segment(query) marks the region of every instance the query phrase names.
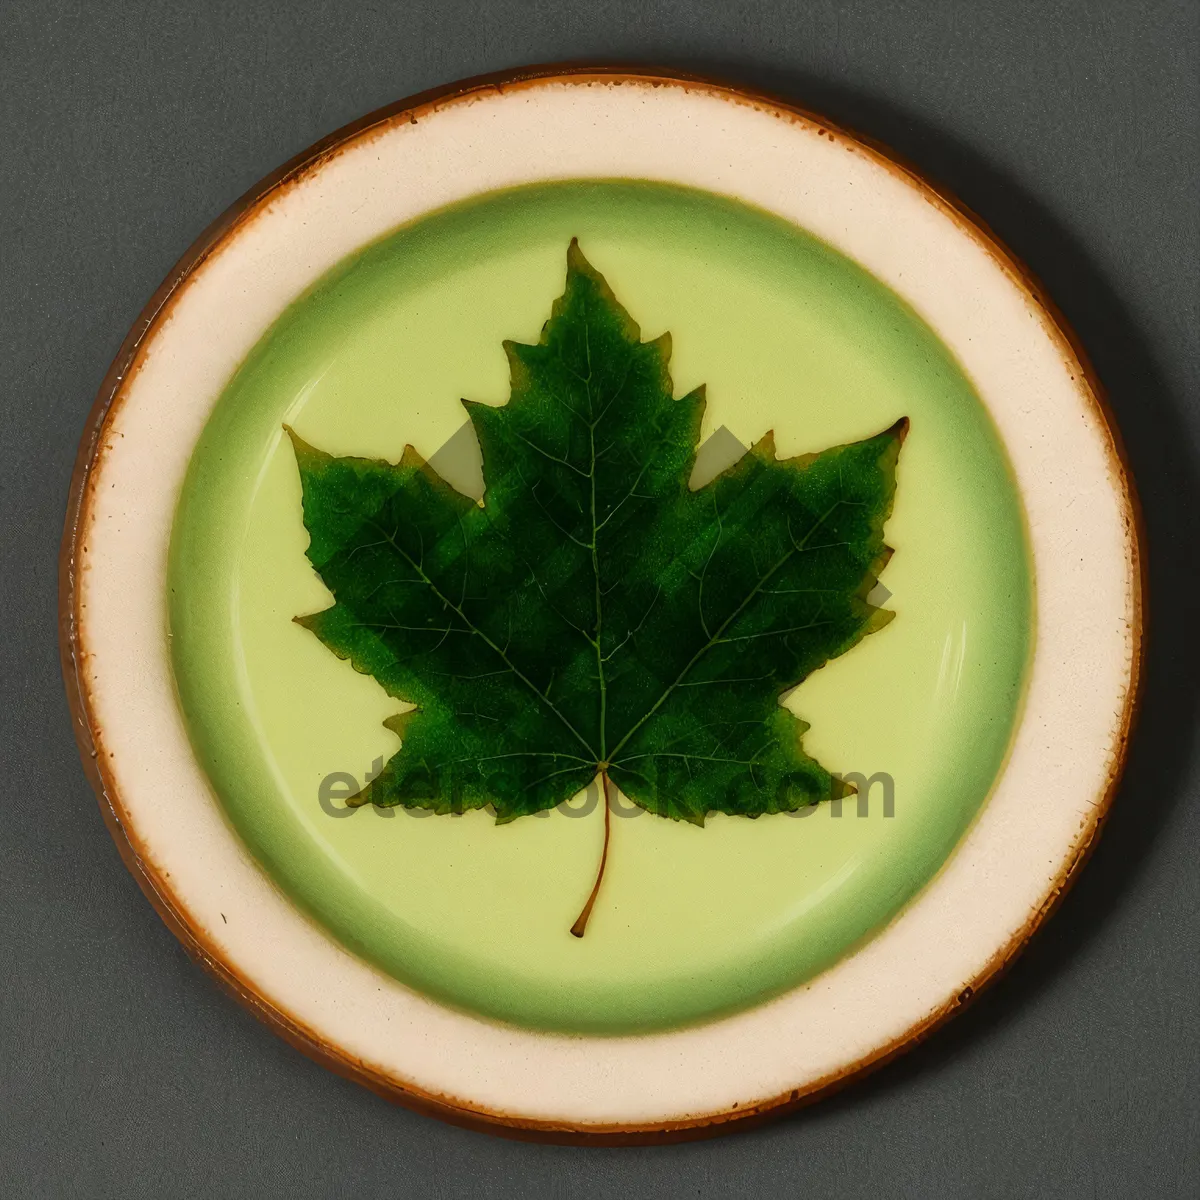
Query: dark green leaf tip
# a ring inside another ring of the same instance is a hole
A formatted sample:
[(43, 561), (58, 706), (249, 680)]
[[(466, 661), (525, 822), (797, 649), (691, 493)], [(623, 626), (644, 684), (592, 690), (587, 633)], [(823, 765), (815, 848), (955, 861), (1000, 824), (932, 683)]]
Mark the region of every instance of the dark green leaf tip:
[(331, 460), (331, 456), (313, 446), (306, 441), (289, 425), (285, 423), (282, 427), (290, 440), (298, 464), (302, 472), (306, 470), (318, 468)]

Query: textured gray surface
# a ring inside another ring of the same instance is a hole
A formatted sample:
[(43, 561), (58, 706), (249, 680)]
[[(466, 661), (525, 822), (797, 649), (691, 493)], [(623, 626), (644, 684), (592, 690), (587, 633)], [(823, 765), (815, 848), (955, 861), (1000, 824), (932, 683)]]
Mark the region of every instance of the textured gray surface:
[[(4, 802), (0, 855), (0, 1192), (18, 1196), (752, 1196), (1183, 1196), (1200, 1194), (1197, 946), (1200, 940), (1197, 586), (1194, 567), (1200, 427), (1200, 4), (1157, 0), (821, 3), (538, 2), (65, 4), (0, 3), (0, 237), (0, 499)], [(1103, 844), (1071, 897), (1006, 980), (926, 1046), (840, 1097), (763, 1130), (684, 1147), (605, 1151), (521, 1145), (461, 1131), (392, 1107), (303, 1059), (217, 991), (168, 934), (121, 865), (77, 762), (58, 673), (55, 643), (55, 556), (76, 439), (108, 362), (150, 293), (200, 229), (257, 179), (325, 133), (379, 105), (452, 79), (529, 62), (591, 57), (631, 59), (689, 67), (776, 90), (891, 144), (964, 197), (1033, 267), (1074, 322), (1113, 397), (1142, 489), (1154, 556), (1150, 687), (1129, 773)]]

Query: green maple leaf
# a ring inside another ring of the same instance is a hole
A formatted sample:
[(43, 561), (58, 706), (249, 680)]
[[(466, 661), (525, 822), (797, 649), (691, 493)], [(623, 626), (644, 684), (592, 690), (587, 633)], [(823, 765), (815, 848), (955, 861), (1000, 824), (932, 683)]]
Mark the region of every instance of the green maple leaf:
[(302, 486), (309, 560), (336, 600), (331, 608), (296, 620), (412, 710), (387, 722), (403, 745), (351, 804), (402, 805), (446, 813), (490, 806), (501, 823), (557, 806), (601, 777), (606, 804), (604, 851), (592, 896), (572, 931), (581, 937), (607, 859), (609, 786), (651, 813), (700, 825), (712, 811), (753, 817), (806, 807), (849, 790), (801, 748), (806, 725), (779, 703), (782, 695), (892, 617), (866, 600), (891, 552), (882, 541), (906, 419), (871, 439), (780, 461), (769, 432), (742, 459), (697, 491), (689, 487), (705, 404), (703, 387), (676, 401), (668, 371), (670, 335), (642, 343), (639, 328), (572, 240), (565, 287), (536, 346), (507, 342), (512, 397), (501, 407), (463, 401), (481, 446), (486, 489), (482, 505), (453, 489), (409, 446), (398, 463), (329, 456), (292, 435)]

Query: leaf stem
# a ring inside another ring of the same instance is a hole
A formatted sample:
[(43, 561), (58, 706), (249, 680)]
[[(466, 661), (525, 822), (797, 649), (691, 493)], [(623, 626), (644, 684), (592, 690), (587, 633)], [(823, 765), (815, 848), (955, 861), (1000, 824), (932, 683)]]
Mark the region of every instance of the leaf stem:
[(577, 938), (583, 937), (603, 879), (608, 855), (611, 827), (611, 807), (609, 791), (610, 782), (606, 771), (601, 771), (602, 791), (604, 807), (604, 834), (602, 854), (595, 882), (591, 892), (570, 933)]

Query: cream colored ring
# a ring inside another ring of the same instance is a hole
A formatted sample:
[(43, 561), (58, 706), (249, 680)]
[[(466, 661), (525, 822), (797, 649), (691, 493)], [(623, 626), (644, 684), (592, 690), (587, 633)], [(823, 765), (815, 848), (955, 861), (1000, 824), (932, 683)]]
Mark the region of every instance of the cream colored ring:
[[(642, 1137), (701, 1130), (802, 1099), (894, 1052), (933, 1024), (1017, 950), (1053, 901), (1094, 837), (1122, 763), (1140, 657), (1141, 568), (1130, 485), (1087, 371), (1017, 265), (980, 229), (912, 173), (850, 136), (784, 106), (698, 81), (592, 71), (528, 77), (467, 87), (382, 116), (335, 140), (227, 219), (172, 281), (100, 400), (95, 442), (84, 445), (64, 551), (66, 660), (84, 747), (95, 749), (101, 789), (138, 873), (179, 932), (236, 989), (312, 1053), (386, 1092), (456, 1119), (497, 1124), (531, 1135)], [(174, 696), (166, 644), (166, 552), (175, 503), (192, 448), (230, 374), (289, 302), (347, 254), (399, 224), (472, 194), (520, 182), (583, 177), (634, 177), (692, 185), (752, 203), (805, 227), (863, 265), (905, 298), (951, 348), (975, 383), (1008, 449), (1028, 515), (1036, 582), (1037, 642), (1023, 715), (1005, 768), (985, 808), (943, 870), (886, 930), (826, 973), (762, 1006), (700, 1027), (637, 1037), (564, 1037), (499, 1026), (438, 1005), (353, 957), (291, 905), (262, 872), (228, 826), (193, 756)]]

